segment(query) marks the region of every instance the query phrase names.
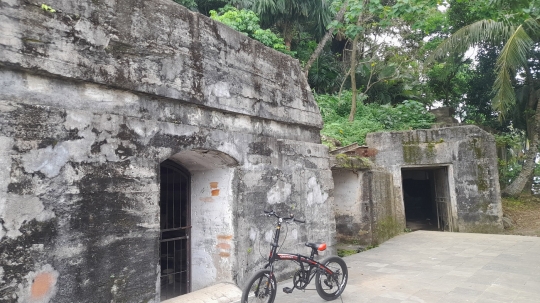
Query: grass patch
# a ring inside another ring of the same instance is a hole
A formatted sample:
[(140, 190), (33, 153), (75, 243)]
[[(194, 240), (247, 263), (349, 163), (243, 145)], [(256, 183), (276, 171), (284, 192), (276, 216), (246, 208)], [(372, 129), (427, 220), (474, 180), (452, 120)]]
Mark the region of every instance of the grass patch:
[(540, 236), (540, 197), (528, 195), (522, 195), (516, 198), (503, 198), (502, 201), (504, 215), (509, 218), (515, 223), (512, 229), (504, 231), (505, 234), (511, 234), (531, 236)]
[(338, 248), (337, 253), (339, 257), (344, 257), (356, 254), (357, 252), (358, 254), (358, 250), (354, 249), (339, 249)]
[(356, 249), (337, 249), (337, 253), (339, 257), (344, 257), (352, 255), (378, 247), (378, 245), (374, 244), (376, 245), (370, 245), (366, 247), (359, 247)]

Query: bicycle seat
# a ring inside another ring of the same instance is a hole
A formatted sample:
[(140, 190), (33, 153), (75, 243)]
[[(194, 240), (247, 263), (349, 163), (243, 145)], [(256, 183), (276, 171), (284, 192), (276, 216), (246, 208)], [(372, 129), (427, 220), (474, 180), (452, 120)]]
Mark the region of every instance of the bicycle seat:
[(319, 242), (313, 243), (308, 242), (304, 244), (306, 245), (304, 246), (312, 247), (310, 248), (315, 249), (319, 251), (324, 251), (326, 248), (326, 243)]

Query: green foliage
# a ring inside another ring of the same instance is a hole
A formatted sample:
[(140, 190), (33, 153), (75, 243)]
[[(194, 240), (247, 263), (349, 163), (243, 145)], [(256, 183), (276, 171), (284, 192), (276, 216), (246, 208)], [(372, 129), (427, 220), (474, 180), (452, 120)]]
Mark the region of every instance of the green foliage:
[[(449, 106), (456, 109), (463, 103), (469, 88), (473, 74), (469, 64), (462, 62), (462, 57), (448, 57), (445, 62), (435, 64), (426, 72), (427, 80), (427, 92), (432, 99), (441, 101), (444, 106)], [(462, 117), (464, 113), (458, 112), (459, 116)]]
[(524, 148), (523, 143), (526, 139), (524, 131), (512, 130), (511, 132), (499, 134), (495, 136), (497, 146), (502, 153), (498, 161), (499, 181), (502, 188), (503, 188), (512, 183), (522, 170), (522, 162), (524, 155)]
[(195, 0), (172, 0), (175, 2), (186, 7), (187, 8), (191, 10), (196, 10), (198, 6)]
[(267, 46), (291, 55), (295, 54), (289, 51), (288, 51), (284, 43), (283, 39), (268, 29), (264, 30), (259, 25), (260, 21), (259, 17), (252, 11), (244, 9), (239, 10), (233, 6), (227, 5), (225, 7), (219, 10), (219, 13), (214, 10), (210, 10), (210, 17), (215, 20), (225, 24), (234, 29), (245, 34), (254, 39), (257, 40)]
[(427, 112), (424, 105), (416, 101), (407, 100), (396, 106), (373, 104), (365, 104), (358, 102), (355, 118), (353, 122), (348, 122), (348, 116), (351, 106), (351, 100), (352, 96), (350, 91), (347, 91), (342, 94), (341, 98), (336, 95), (315, 95), (325, 124), (321, 134), (334, 138), (339, 141), (343, 145), (348, 145), (356, 142), (360, 144), (365, 144), (365, 138), (367, 133), (389, 130), (405, 130), (412, 129), (429, 128), (434, 120), (434, 116)]
[(52, 13), (55, 13), (56, 11), (56, 10), (49, 6), (45, 4), (42, 4), (41, 7), (42, 10)]
[(247, 8), (257, 13), (261, 18), (261, 24), (266, 27), (275, 27), (289, 44), (293, 38), (293, 35), (301, 29), (302, 25), (312, 25), (305, 28), (315, 29), (319, 36), (324, 32), (327, 25), (330, 21), (331, 16), (331, 12), (329, 8), (329, 1), (313, 0), (240, 0), (239, 3), (242, 7)]
[(308, 81), (311, 87), (318, 93), (331, 93), (337, 91), (341, 83), (342, 75), (342, 70), (339, 63), (339, 56), (329, 51), (323, 51), (311, 67), (308, 76)]

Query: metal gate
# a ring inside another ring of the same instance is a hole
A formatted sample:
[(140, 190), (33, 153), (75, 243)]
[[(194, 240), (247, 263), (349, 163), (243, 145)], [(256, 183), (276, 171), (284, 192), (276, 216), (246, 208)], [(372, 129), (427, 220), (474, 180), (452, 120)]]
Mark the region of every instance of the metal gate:
[(161, 300), (164, 300), (185, 294), (191, 291), (190, 253), (190, 233), (191, 229), (190, 218), (190, 176), (189, 171), (178, 164), (170, 160), (165, 160), (160, 167), (160, 258), (161, 274), (160, 278), (161, 286)]
[(437, 216), (438, 226), (439, 230), (452, 232), (454, 227), (449, 193), (448, 172), (447, 166), (434, 170), (435, 196), (436, 206), (437, 212)]

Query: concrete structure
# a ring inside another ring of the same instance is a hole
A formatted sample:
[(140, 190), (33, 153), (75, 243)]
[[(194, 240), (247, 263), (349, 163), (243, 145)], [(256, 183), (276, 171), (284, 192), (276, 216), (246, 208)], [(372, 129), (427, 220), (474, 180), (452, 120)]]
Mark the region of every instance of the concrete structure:
[(336, 157), (332, 163), (332, 170), (335, 186), (334, 190), (336, 205), (336, 226), (337, 236), (340, 242), (367, 246), (379, 244), (407, 228), (414, 230), (419, 229), (471, 232), (496, 232), (502, 229), (502, 210), (498, 178), (496, 148), (493, 136), (475, 126), (456, 126), (436, 129), (399, 132), (385, 132), (368, 134), (366, 141), (369, 146), (347, 146), (331, 152)]
[(338, 242), (356, 244), (367, 246), (381, 243), (401, 232), (404, 228), (397, 220), (398, 215), (395, 210), (401, 209), (395, 204), (399, 202), (394, 198), (393, 177), (389, 172), (377, 168), (373, 168), (373, 164), (366, 158), (352, 157), (337, 153), (336, 160), (331, 167), (335, 186), (334, 191), (336, 222), (336, 229)]
[(394, 196), (397, 201), (397, 220), (404, 227), (406, 221), (424, 221), (420, 223), (431, 224), (435, 229), (465, 232), (496, 232), (502, 230), (502, 209), (498, 179), (496, 148), (494, 137), (476, 126), (461, 126), (455, 127), (409, 131), (376, 133), (368, 134), (366, 141), (368, 146), (378, 151), (372, 160), (376, 166), (388, 170), (393, 176)]
[(274, 221), (260, 217), (263, 210), (272, 208), (280, 212), (292, 212), (308, 221), (305, 225), (290, 226), (285, 249), (296, 249), (295, 244), (310, 240), (334, 244), (333, 187), (327, 148), (320, 144), (321, 117), (298, 62), (201, 15), (193, 13), (169, 0), (141, 1), (124, 0), (84, 1), (53, 0), (48, 2), (54, 13), (22, 0), (0, 0), (0, 163), (3, 168), (0, 173), (0, 302), (157, 302), (180, 293), (203, 288), (221, 282), (241, 284), (260, 264), (259, 243), (266, 252)]

